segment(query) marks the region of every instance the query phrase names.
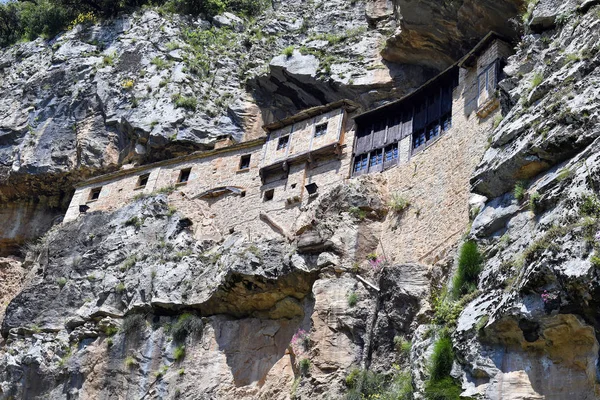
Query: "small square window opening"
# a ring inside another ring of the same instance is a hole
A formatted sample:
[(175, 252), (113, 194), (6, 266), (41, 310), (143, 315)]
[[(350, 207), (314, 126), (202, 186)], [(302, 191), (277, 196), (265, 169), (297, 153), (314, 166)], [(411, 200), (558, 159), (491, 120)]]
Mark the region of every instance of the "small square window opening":
[(245, 170), (250, 168), (250, 165), (251, 155), (245, 155), (241, 157), (239, 166), (239, 170)]
[(263, 200), (266, 201), (271, 201), (274, 197), (274, 189), (270, 189), (266, 191), (265, 190)]
[(90, 193), (88, 201), (93, 201), (99, 199), (102, 187), (98, 187), (100, 188), (93, 188), (90, 192)]
[(316, 124), (314, 137), (319, 137), (325, 135), (327, 132), (328, 124), (326, 123), (324, 123), (322, 124), (317, 125)]
[(191, 168), (186, 168), (188, 169), (182, 169), (179, 176), (178, 183), (185, 183), (189, 180), (191, 172)]
[(309, 195), (309, 196), (313, 196), (317, 194), (318, 186), (316, 183), (311, 183), (305, 186), (305, 187)]
[(150, 174), (143, 174), (145, 175), (140, 175), (138, 179), (137, 188), (143, 188), (147, 185), (149, 178)]
[(277, 150), (279, 150), (286, 149), (288, 145), (289, 141), (289, 136), (282, 136), (284, 137), (280, 137), (278, 141)]

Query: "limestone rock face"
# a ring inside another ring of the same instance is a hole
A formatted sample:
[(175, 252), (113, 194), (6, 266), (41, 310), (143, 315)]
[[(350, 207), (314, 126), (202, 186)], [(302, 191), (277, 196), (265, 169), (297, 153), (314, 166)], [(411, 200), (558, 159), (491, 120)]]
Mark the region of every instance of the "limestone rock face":
[[(219, 242), (195, 240), (193, 223), (182, 213), (169, 210), (170, 199), (165, 194), (139, 199), (112, 213), (92, 213), (52, 229), (37, 246), (30, 249), (27, 260), (28, 276), (23, 282), (24, 270), (14, 262), (0, 264), (8, 305), (1, 332), (6, 342), (0, 357), (0, 392), (14, 397), (93, 398), (120, 395), (127, 399), (172, 397), (195, 398), (197, 393), (207, 398), (288, 399), (292, 390), (299, 398), (324, 399), (345, 394), (344, 378), (352, 367), (369, 365), (384, 372), (391, 363), (404, 360), (394, 349), (395, 336), (409, 337), (430, 290), (423, 265), (390, 265), (378, 276), (365, 269), (351, 267), (356, 245), (366, 246), (357, 234), (357, 223), (365, 230), (375, 232), (386, 208), (377, 179), (366, 179), (354, 186), (341, 185), (322, 195), (301, 216), (293, 243), (256, 237), (251, 242), (241, 233), (234, 233)], [(186, 317), (195, 322), (196, 329), (182, 340), (177, 327)], [(367, 221), (360, 221), (343, 211), (352, 205), (369, 211)], [(300, 247), (303, 233), (314, 232), (321, 242), (310, 248)], [(312, 361), (307, 377), (299, 369), (299, 361), (307, 357)], [(293, 338), (303, 330), (307, 339), (300, 342)], [(349, 304), (349, 295), (357, 296), (356, 304)], [(176, 355), (185, 345), (185, 356)]]
[(532, 11), (529, 22), (534, 32), (527, 34), (504, 70), (508, 77), (500, 83), (504, 118), (498, 121), (491, 143), (471, 181), (473, 190), (487, 197), (487, 202), (475, 218), (470, 234), (485, 250), (486, 262), (480, 279), (478, 296), (468, 304), (460, 316), (453, 339), (463, 365), (463, 387), (465, 395), (509, 399), (597, 399), (598, 331), (598, 282), (596, 261), (598, 237), (598, 141), (600, 109), (597, 96), (599, 89), (598, 7), (541, 0)]
[(22, 283), (25, 277), (26, 270), (22, 266), (21, 262), (14, 258), (0, 258), (0, 321), (4, 318), (6, 307), (12, 298), (20, 291)]
[[(210, 19), (166, 18), (150, 9), (96, 26), (80, 26), (50, 41), (23, 42), (0, 53), (0, 207), (2, 248), (16, 249), (23, 239), (45, 234), (41, 241), (24, 248), (25, 260), (0, 259), (0, 398), (92, 399), (96, 398), (317, 399), (344, 398), (349, 389), (346, 378), (356, 367), (391, 376), (396, 365), (409, 371), (415, 399), (423, 399), (434, 344), (446, 328), (451, 328), (455, 358), (451, 374), (460, 383), (463, 396), (484, 399), (597, 399), (599, 296), (598, 257), (600, 222), (600, 73), (600, 7), (594, 2), (540, 0), (530, 11), (522, 39), (503, 71), (499, 92), (503, 118), (498, 120), (487, 150), (471, 180), (473, 195), (464, 205), (474, 219), (467, 237), (477, 242), (485, 261), (475, 292), (460, 301), (452, 326), (440, 325), (440, 293), (456, 265), (451, 245), (446, 258), (431, 266), (413, 262), (370, 265), (368, 257), (391, 246), (387, 186), (380, 176), (362, 177), (319, 194), (290, 225), (290, 238), (246, 237), (241, 229), (217, 241), (195, 234), (193, 211), (173, 210), (177, 193), (140, 198), (112, 213), (92, 213), (51, 229), (74, 181), (130, 163), (142, 163), (212, 147), (218, 137), (226, 133), (239, 140), (258, 137), (262, 124), (302, 109), (348, 96), (367, 108), (410, 91), (456, 59), (491, 28), (513, 36), (510, 22), (521, 5), (517, 2), (432, 2), (335, 0), (322, 2), (278, 1), (252, 24), (240, 16), (226, 14)], [(184, 32), (189, 26), (197, 30), (193, 38)], [(287, 46), (295, 46), (290, 56), (281, 53)]]
[(392, 0), (398, 25), (394, 32), (387, 40), (382, 54), (385, 59), (392, 62), (423, 65), (439, 69), (443, 69), (462, 56), (472, 48), (476, 42), (490, 31), (496, 31), (507, 37), (515, 37), (518, 29), (517, 21), (508, 21), (517, 16), (522, 6), (522, 2), (517, 0), (495, 1), (482, 1), (470, 0), (442, 3), (429, 1)]

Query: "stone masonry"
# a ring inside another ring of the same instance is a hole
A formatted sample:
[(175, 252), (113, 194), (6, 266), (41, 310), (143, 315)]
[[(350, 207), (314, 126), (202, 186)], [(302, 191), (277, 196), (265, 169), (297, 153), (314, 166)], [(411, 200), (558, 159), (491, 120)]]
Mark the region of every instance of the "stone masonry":
[[(355, 109), (349, 101), (310, 109), (291, 118), (265, 126), (268, 136), (231, 145), (226, 141), (211, 151), (193, 154), (176, 159), (124, 170), (87, 181), (78, 187), (65, 217), (66, 222), (79, 218), (81, 206), (89, 212), (110, 210), (120, 207), (137, 196), (148, 195), (163, 190), (171, 191), (170, 202), (193, 220), (196, 238), (218, 239), (237, 230), (250, 238), (260, 237), (269, 238), (285, 237), (289, 239), (302, 228), (293, 222), (320, 193), (337, 184), (350, 180), (352, 153), (356, 127), (352, 117)], [(432, 263), (444, 257), (466, 230), (469, 223), (469, 178), (485, 149), (497, 108), (481, 119), (476, 112), (478, 80), (486, 67), (507, 54), (508, 46), (500, 40), (489, 36), (460, 63), (459, 82), (452, 94), (452, 127), (424, 149), (413, 153), (410, 137), (404, 138), (399, 145), (400, 160), (399, 165), (381, 172), (383, 192), (402, 197), (411, 203), (402, 213), (390, 213), (381, 227), (379, 235), (386, 235), (389, 248), (378, 249), (395, 262), (419, 261)]]

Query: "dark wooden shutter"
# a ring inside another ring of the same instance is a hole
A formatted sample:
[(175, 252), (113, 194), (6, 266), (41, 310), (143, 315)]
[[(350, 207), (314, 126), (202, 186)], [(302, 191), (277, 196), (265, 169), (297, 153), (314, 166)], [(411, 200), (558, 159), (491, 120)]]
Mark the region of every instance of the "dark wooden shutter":
[(443, 87), (442, 92), (442, 115), (447, 114), (445, 113), (451, 112), (452, 108), (452, 86), (449, 82)]
[(386, 123), (386, 119), (384, 118), (380, 118), (378, 122), (375, 123), (373, 135), (373, 148), (378, 148), (384, 146), (385, 142)]
[(387, 121), (387, 132), (385, 142), (386, 145), (392, 142), (392, 136), (393, 138), (396, 123), (395, 118), (393, 111), (394, 110), (389, 110), (391, 111)]
[(369, 151), (371, 147), (371, 124), (367, 124), (360, 127), (358, 131), (357, 139), (356, 154), (361, 154), (365, 153)]
[(426, 122), (427, 114), (426, 102), (424, 98), (418, 103), (417, 104), (414, 119), (413, 126), (413, 130), (419, 130), (425, 127)]
[(393, 117), (391, 116), (388, 120), (388, 128), (386, 141), (386, 145), (394, 142), (398, 140), (401, 134), (401, 115), (398, 111)]
[(439, 88), (435, 88), (433, 92), (429, 95), (428, 110), (428, 123), (439, 119), (440, 114), (440, 95)]
[(402, 129), (401, 138), (403, 138), (412, 134), (413, 130), (413, 119), (412, 110), (407, 110), (403, 112), (402, 125)]

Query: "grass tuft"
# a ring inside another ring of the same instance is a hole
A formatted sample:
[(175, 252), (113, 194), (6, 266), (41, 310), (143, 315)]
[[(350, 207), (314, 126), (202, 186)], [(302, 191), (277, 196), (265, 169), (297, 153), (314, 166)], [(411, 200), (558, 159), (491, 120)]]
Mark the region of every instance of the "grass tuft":
[(289, 58), (293, 55), (295, 49), (294, 46), (289, 46), (283, 49), (282, 54)]
[(522, 201), (525, 196), (526, 192), (526, 186), (525, 182), (521, 181), (518, 181), (515, 185), (513, 192), (514, 197), (519, 201)]
[(480, 253), (477, 244), (473, 241), (466, 241), (462, 246), (459, 253), (458, 266), (455, 276), (453, 278), (453, 282), (452, 293), (454, 298), (458, 298), (475, 290), (479, 274), (481, 272), (483, 265), (483, 258)]
[(350, 294), (349, 292), (347, 299), (348, 305), (349, 307), (353, 307), (357, 304), (358, 298), (358, 296), (356, 292), (351, 292)]
[(430, 378), (433, 381), (439, 381), (449, 376), (452, 368), (454, 357), (454, 352), (452, 346), (452, 342), (450, 338), (447, 334), (443, 334), (436, 342), (434, 345), (433, 352), (431, 357), (429, 366)]
[(173, 354), (174, 359), (179, 362), (185, 358), (186, 353), (186, 349), (184, 345), (180, 345), (176, 347)]

